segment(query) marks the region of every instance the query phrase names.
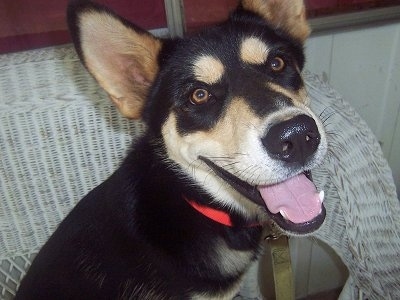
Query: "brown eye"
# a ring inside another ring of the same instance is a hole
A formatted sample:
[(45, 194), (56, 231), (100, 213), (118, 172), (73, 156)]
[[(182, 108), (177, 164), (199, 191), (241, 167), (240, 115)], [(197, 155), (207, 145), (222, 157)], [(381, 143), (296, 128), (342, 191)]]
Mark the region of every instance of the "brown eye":
[(196, 89), (192, 94), (190, 98), (191, 103), (198, 105), (204, 104), (208, 102), (211, 96), (211, 95), (207, 90), (203, 89)]
[(283, 59), (277, 56), (270, 60), (270, 65), (271, 69), (275, 72), (281, 72), (285, 67), (285, 63)]

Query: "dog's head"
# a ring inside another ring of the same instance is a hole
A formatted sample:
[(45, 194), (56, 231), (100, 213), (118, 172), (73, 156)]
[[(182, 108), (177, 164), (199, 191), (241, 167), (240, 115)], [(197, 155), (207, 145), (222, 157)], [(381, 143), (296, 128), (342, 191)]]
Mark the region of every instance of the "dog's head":
[(69, 24), (78, 53), (87, 68), (109, 95), (123, 115), (132, 118), (142, 117), (148, 126), (148, 130), (161, 139), (169, 159), (175, 162), (185, 174), (192, 177), (221, 203), (250, 217), (260, 213), (260, 206), (265, 206), (270, 217), (274, 219), (282, 229), (296, 233), (307, 233), (319, 227), (323, 221), (325, 212), (320, 197), (306, 174), (322, 160), (328, 147), (322, 123), (310, 109), (301, 73), (304, 63), (303, 44), (310, 31), (305, 18), (305, 12), (302, 0), (242, 0), (238, 8), (226, 22), (185, 39), (165, 40), (156, 38), (103, 8), (88, 1), (74, 1), (69, 8)]

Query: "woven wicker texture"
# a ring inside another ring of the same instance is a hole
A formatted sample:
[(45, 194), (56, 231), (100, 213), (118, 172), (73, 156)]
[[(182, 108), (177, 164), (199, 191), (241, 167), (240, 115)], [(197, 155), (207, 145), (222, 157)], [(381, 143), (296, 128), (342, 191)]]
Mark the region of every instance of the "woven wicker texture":
[(400, 206), (390, 169), (389, 168), (376, 139), (366, 124), (348, 103), (344, 101), (337, 93), (310, 73), (306, 73), (308, 91), (313, 103), (315, 111), (320, 114), (325, 123), (329, 135), (330, 145), (329, 154), (323, 166), (313, 172), (315, 183), (326, 192), (327, 220), (315, 236), (330, 245), (339, 255), (349, 270), (351, 277), (342, 293), (342, 299), (359, 299), (358, 287), (366, 299), (400, 299)]
[(137, 135), (144, 127), (138, 122), (128, 122), (120, 117), (94, 81), (83, 70), (72, 47), (59, 47), (7, 55), (0, 57), (0, 151), (1, 155), (0, 176), (0, 298), (9, 298), (27, 267), (33, 253), (37, 251), (62, 219), (80, 198), (106, 178), (116, 167), (130, 145), (131, 137)]
[[(0, 292), (0, 299), (11, 299), (20, 280), (34, 255), (62, 219), (80, 198), (106, 178), (117, 166), (129, 147), (132, 138), (143, 130), (143, 124), (122, 119), (111, 105), (99, 87), (83, 69), (72, 48), (67, 46), (0, 56)], [(331, 151), (324, 165), (313, 173), (316, 183), (327, 192), (326, 203), (328, 214), (325, 224), (315, 236), (332, 246), (349, 268), (351, 277), (345, 290), (343, 299), (356, 299), (359, 287), (369, 299), (400, 299), (400, 251), (399, 222), (400, 210), (390, 172), (373, 135), (357, 114), (334, 91), (306, 72), (307, 83), (315, 110), (320, 113), (326, 124), (329, 132)], [(257, 283), (255, 274), (247, 281), (249, 285)]]

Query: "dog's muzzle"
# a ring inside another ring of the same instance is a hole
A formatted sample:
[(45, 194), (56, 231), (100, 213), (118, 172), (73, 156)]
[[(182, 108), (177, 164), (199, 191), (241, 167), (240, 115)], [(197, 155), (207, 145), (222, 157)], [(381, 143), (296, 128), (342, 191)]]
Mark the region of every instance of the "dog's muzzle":
[[(305, 234), (316, 230), (321, 226), (325, 218), (326, 212), (323, 204), (324, 196), (324, 191), (318, 192), (312, 180), (310, 171), (301, 172), (297, 171), (296, 175), (289, 178), (284, 181), (271, 185), (265, 185), (253, 186), (237, 177), (216, 164), (209, 159), (204, 157), (198, 157), (202, 160), (220, 177), (228, 183), (241, 194), (255, 203), (264, 207), (267, 213), (283, 230), (297, 234)], [(312, 161), (320, 143), (321, 137), (318, 128), (314, 119), (306, 115), (299, 115), (290, 119), (277, 123), (270, 127), (262, 142), (270, 157), (281, 162), (294, 170), (298, 170), (304, 169), (310, 161)]]

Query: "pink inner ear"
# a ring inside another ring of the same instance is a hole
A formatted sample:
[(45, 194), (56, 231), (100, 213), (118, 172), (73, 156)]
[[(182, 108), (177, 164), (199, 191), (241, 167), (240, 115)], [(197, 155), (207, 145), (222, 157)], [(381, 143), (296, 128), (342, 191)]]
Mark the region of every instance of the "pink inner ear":
[(132, 65), (129, 67), (129, 71), (131, 78), (132, 76), (133, 81), (137, 83), (145, 86), (149, 86), (150, 85), (150, 81), (145, 78), (145, 76), (143, 76), (142, 72), (140, 72), (139, 68), (137, 68), (134, 64), (130, 64)]
[(122, 22), (112, 14), (102, 10), (98, 11), (94, 9), (81, 12), (79, 19), (81, 48), (83, 53), (83, 58), (88, 69), (115, 103), (123, 115), (131, 118), (135, 118), (139, 117), (150, 85), (158, 71), (158, 64), (157, 57), (162, 45), (161, 41), (150, 34), (139, 31), (129, 25)]

